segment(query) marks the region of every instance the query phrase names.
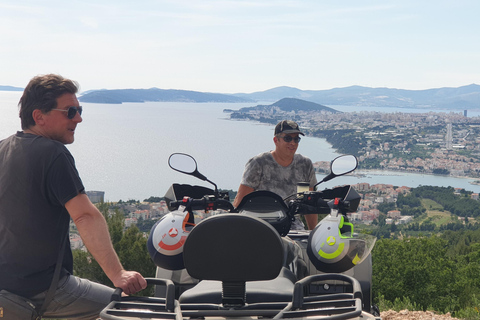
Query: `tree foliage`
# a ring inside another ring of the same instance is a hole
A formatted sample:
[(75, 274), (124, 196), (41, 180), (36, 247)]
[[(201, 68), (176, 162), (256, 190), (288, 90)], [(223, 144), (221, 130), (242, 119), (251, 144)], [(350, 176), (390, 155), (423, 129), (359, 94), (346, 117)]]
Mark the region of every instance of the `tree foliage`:
[[(441, 312), (452, 312), (457, 316), (469, 315), (476, 310), (478, 320), (478, 304), (480, 293), (480, 224), (471, 221), (465, 217), (478, 217), (480, 213), (480, 202), (470, 199), (470, 192), (449, 187), (420, 186), (412, 189), (408, 195), (399, 195), (396, 204), (402, 215), (410, 215), (423, 218), (423, 221), (417, 219), (407, 225), (398, 226), (401, 233), (397, 232), (396, 236), (403, 235), (402, 240), (387, 235), (388, 227), (378, 222), (378, 229), (371, 232), (379, 238), (372, 253), (373, 259), (373, 286), (376, 302), (384, 306), (403, 305), (423, 310), (431, 309)], [(450, 212), (453, 217), (459, 216), (466, 218), (437, 226), (434, 219), (425, 215), (426, 209), (421, 199), (430, 199), (437, 204), (436, 210)], [(404, 234), (415, 234), (420, 236), (406, 238)]]
[(442, 205), (444, 209), (460, 217), (476, 217), (480, 216), (480, 202), (470, 198), (470, 192), (462, 191), (456, 194), (454, 188), (450, 187), (424, 186), (421, 186), (411, 190), (409, 197), (420, 199), (425, 198), (430, 199)]
[(360, 149), (367, 143), (364, 137), (353, 129), (337, 129), (335, 130), (321, 130), (313, 131), (312, 134), (317, 137), (321, 137), (326, 139), (329, 143), (335, 146), (339, 153), (352, 154), (358, 156)]
[(421, 206), (421, 203), (420, 198), (419, 198), (411, 193), (410, 193), (406, 195), (400, 194), (398, 196), (397, 201), (396, 203), (398, 208), (401, 208), (405, 206), (413, 208), (413, 207), (417, 207)]
[(156, 203), (161, 201), (165, 199), (165, 197), (151, 196), (150, 198), (146, 199), (145, 198), (143, 202), (145, 202)]
[(149, 234), (153, 226), (157, 221), (156, 220), (148, 219), (139, 219), (136, 225), (140, 232)]
[(397, 209), (395, 203), (391, 202), (393, 203), (380, 203), (377, 207), (378, 210), (384, 214), (387, 214), (388, 212), (389, 211)]
[(442, 236), (437, 236), (402, 239), (379, 239), (372, 253), (373, 263), (373, 291), (377, 301), (386, 301), (392, 304), (399, 299), (406, 299), (422, 310), (431, 309), (442, 312), (458, 312), (475, 307), (475, 298), (480, 296), (480, 242), (480, 230), (468, 230), (456, 232), (447, 232)]
[(123, 266), (127, 270), (134, 270), (146, 277), (153, 277), (155, 272), (155, 267), (151, 259), (147, 250), (147, 240), (135, 225), (133, 225), (124, 232), (123, 236), (118, 243), (114, 244), (115, 251), (116, 251)]

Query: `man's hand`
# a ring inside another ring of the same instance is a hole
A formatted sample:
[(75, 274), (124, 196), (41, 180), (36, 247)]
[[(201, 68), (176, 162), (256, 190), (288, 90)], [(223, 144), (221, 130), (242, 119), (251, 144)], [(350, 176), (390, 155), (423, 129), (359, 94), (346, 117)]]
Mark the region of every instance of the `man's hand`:
[(147, 284), (146, 280), (144, 279), (142, 275), (137, 272), (133, 271), (128, 271), (122, 270), (118, 276), (114, 279), (112, 279), (114, 286), (122, 289), (125, 294), (130, 295), (142, 290), (146, 288)]

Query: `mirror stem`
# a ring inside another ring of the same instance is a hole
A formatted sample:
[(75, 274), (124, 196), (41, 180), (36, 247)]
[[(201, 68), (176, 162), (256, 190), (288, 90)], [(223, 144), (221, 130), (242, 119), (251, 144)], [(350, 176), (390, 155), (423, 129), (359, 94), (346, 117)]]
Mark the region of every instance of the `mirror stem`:
[(217, 185), (213, 182), (207, 179), (204, 180), (210, 183), (214, 186), (215, 196), (218, 197), (219, 195), (218, 189)]

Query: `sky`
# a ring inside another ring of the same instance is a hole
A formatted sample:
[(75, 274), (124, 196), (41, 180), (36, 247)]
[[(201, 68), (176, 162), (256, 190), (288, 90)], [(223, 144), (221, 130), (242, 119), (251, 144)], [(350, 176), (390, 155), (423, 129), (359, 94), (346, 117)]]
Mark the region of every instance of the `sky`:
[(56, 73), (79, 82), (82, 91), (98, 89), (157, 88), (226, 93), (250, 93), (287, 85), (305, 90), (322, 90), (355, 85), (416, 90), (445, 87), (457, 87), (480, 82), (480, 0), (381, 0), (377, 1), (361, 0), (152, 0), (92, 0), (46, 1), (2, 0), (0, 4), (0, 85), (24, 87), (32, 77), (39, 74)]

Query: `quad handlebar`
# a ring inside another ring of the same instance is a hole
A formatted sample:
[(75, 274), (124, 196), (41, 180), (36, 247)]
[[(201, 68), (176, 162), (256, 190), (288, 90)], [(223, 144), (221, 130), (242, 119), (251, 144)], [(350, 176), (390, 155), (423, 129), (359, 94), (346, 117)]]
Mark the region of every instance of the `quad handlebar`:
[(226, 210), (233, 213), (235, 209), (230, 201), (223, 199), (219, 199), (212, 195), (207, 195), (199, 199), (194, 199), (189, 197), (185, 197), (181, 200), (177, 201), (171, 201), (170, 204), (171, 207), (177, 208), (181, 206), (185, 206), (187, 210), (208, 210), (206, 211), (221, 209)]
[[(343, 214), (356, 211), (361, 197), (349, 186), (345, 186), (331, 189), (327, 189), (319, 192), (314, 191), (296, 194), (294, 199), (287, 202), (289, 208), (288, 213), (292, 218), (294, 214), (330, 213), (330, 209), (337, 209)], [(198, 170), (196, 161), (191, 155), (180, 153), (174, 153), (169, 158), (168, 162), (170, 167), (179, 172), (197, 177), (212, 184), (215, 188), (212, 192), (213, 196), (202, 194), (204, 196), (200, 199), (192, 199), (189, 197), (179, 201), (180, 197), (175, 196), (169, 199), (174, 200), (169, 203), (169, 208), (177, 208), (181, 205), (185, 205), (187, 210), (208, 210), (223, 209), (232, 212), (236, 212), (236, 209), (230, 203), (227, 195), (219, 192), (216, 184), (209, 180), (202, 174)], [(355, 170), (358, 165), (358, 161), (356, 157), (352, 155), (343, 155), (333, 159), (330, 165), (331, 173), (313, 187), (316, 189), (318, 185), (333, 178), (347, 174)], [(330, 200), (335, 199), (333, 204), (325, 202), (328, 198)], [(193, 189), (198, 189), (198, 186), (193, 186)], [(188, 193), (182, 195), (191, 195)]]
[[(288, 212), (289, 216), (309, 214), (326, 214), (330, 213), (332, 209), (336, 209), (344, 215), (348, 212), (355, 212), (358, 206), (360, 200), (360, 196), (352, 187), (348, 186), (338, 187), (331, 189), (326, 189), (322, 191), (309, 191), (296, 194), (294, 199), (287, 200)], [(174, 208), (178, 208), (185, 205), (186, 210), (205, 210), (209, 211), (213, 210), (222, 209), (231, 212), (237, 212), (230, 201), (222, 197), (218, 197), (214, 195), (206, 195), (199, 199), (196, 199), (186, 196), (181, 200), (171, 201), (169, 205)]]

